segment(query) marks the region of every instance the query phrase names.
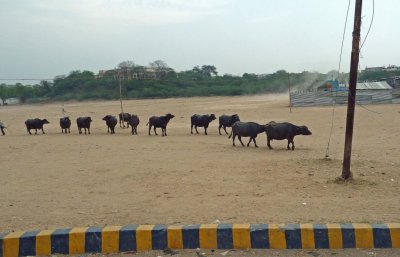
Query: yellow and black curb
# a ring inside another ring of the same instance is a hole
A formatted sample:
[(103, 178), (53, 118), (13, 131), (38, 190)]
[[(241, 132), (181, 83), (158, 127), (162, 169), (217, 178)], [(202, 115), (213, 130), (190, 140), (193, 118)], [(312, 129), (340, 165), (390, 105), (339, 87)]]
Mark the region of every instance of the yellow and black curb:
[(197, 248), (212, 249), (331, 249), (354, 248), (400, 248), (400, 223), (376, 224), (354, 223), (346, 224), (212, 224), (190, 225), (138, 225), (95, 227), (26, 231), (6, 233), (0, 233), (0, 257), (31, 256), (40, 255), (63, 254), (101, 253), (113, 253), (133, 251), (142, 251), (172, 249), (193, 249)]

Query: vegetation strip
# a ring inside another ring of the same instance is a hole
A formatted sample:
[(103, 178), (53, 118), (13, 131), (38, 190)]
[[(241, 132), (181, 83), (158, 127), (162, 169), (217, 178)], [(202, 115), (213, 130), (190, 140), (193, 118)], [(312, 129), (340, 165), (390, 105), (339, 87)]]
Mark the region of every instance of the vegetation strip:
[(59, 254), (104, 253), (114, 253), (132, 251), (140, 251), (174, 249), (194, 249), (198, 248), (211, 249), (302, 249), (374, 248), (400, 248), (400, 223), (378, 224), (350, 223), (348, 224), (212, 224), (190, 225), (136, 225), (95, 227), (34, 231), (25, 231), (5, 233), (0, 233), (0, 256), (5, 257)]

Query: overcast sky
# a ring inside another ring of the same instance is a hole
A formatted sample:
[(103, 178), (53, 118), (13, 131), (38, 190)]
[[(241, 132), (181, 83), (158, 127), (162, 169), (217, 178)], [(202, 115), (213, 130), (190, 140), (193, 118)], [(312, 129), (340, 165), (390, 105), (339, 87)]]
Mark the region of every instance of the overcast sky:
[[(196, 65), (208, 64), (217, 66), (218, 74), (271, 73), (282, 68), (290, 72), (313, 71), (327, 72), (338, 67), (340, 47), (348, 0), (247, 0), (92, 0), (0, 0), (0, 78), (52, 78), (57, 75), (66, 74), (73, 70), (90, 70), (96, 72), (101, 69), (112, 69), (123, 60), (133, 60), (135, 64), (146, 65), (159, 58), (177, 71), (192, 69)], [(399, 38), (400, 14), (400, 0), (376, 0), (375, 5), (375, 16), (371, 31), (361, 53), (360, 66), (379, 66), (391, 64), (400, 65), (400, 42)], [(342, 71), (349, 71), (351, 40), (354, 15), (354, 0), (351, 3), (343, 56)], [(363, 13), (362, 38), (366, 34), (372, 15), (372, 0), (363, 0)]]

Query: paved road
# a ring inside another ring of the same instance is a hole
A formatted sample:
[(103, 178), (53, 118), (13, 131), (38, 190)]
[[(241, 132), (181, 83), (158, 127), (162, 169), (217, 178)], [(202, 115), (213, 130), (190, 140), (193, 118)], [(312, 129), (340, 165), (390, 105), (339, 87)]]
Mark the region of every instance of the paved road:
[[(400, 257), (400, 249), (378, 249), (364, 250), (349, 249), (345, 250), (260, 250), (238, 251), (226, 251), (220, 250), (213, 252), (205, 250), (206, 256), (213, 257), (243, 257), (247, 256), (254, 257), (321, 257), (394, 257)], [(137, 253), (126, 253), (111, 255), (104, 255), (100, 254), (96, 255), (80, 255), (86, 257), (105, 256), (109, 257), (113, 256), (130, 257), (157, 257), (159, 256), (166, 257), (171, 255), (162, 251), (151, 251), (153, 252)], [(183, 251), (177, 251), (171, 256), (178, 257), (197, 257), (195, 250), (185, 250)]]

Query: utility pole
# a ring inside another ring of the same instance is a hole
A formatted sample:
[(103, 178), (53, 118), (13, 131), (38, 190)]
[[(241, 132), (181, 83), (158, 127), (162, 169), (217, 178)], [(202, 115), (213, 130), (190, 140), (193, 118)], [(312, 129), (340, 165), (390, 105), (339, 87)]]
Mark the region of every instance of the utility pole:
[[(122, 95), (122, 84), (121, 79), (122, 81), (121, 75), (119, 78), (119, 86), (120, 100), (120, 104), (122, 116), (123, 116), (124, 111), (123, 113)], [(122, 119), (123, 124), (124, 126), (124, 119)]]
[(124, 68), (120, 67), (117, 72), (119, 81), (119, 87), (120, 101), (120, 105), (122, 118), (122, 122), (124, 129), (125, 127), (123, 116), (124, 111), (123, 111), (122, 94), (122, 80), (126, 74), (124, 73), (127, 73)]
[(290, 73), (288, 73), (288, 84), (289, 96), (289, 100), (290, 114), (292, 111), (291, 107), (292, 107), (291, 91), (291, 86), (290, 77)]
[(353, 32), (352, 48), (350, 70), (350, 72), (348, 98), (347, 112), (346, 127), (345, 142), (344, 153), (343, 166), (342, 173), (340, 178), (344, 180), (352, 179), (352, 174), (350, 170), (351, 158), (353, 131), (355, 109), (356, 93), (357, 76), (359, 59), (360, 45), (360, 36), (362, 5), (362, 0), (356, 0), (355, 7), (354, 25)]

